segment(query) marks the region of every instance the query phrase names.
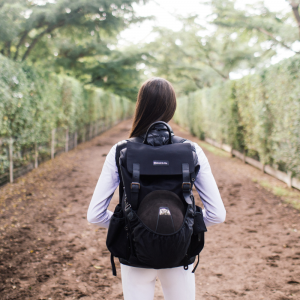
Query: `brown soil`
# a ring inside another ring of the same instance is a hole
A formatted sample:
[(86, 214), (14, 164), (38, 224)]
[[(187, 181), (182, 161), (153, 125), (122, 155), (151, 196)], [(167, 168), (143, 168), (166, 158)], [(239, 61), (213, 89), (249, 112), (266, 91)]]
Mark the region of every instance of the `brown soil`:
[[(13, 184), (8, 184), (0, 189), (0, 299), (123, 299), (119, 266), (117, 266), (118, 276), (114, 278), (111, 273), (109, 255), (105, 245), (106, 230), (89, 224), (86, 220), (86, 212), (106, 155), (114, 143), (127, 137), (131, 122), (126, 120), (95, 139), (80, 146), (75, 150), (61, 155), (53, 161), (45, 163)], [(209, 160), (227, 211), (226, 223), (210, 228), (206, 236), (206, 245), (201, 255), (200, 264), (196, 273), (196, 299), (300, 299), (300, 239), (299, 212), (284, 204), (280, 199), (253, 182), (253, 178), (262, 178), (272, 183), (277, 181), (234, 158), (218, 156), (205, 151)], [(175, 133), (194, 141), (198, 140), (172, 123)], [(163, 299), (161, 287), (157, 282), (155, 299)], [(110, 206), (112, 211), (118, 199), (116, 191)]]

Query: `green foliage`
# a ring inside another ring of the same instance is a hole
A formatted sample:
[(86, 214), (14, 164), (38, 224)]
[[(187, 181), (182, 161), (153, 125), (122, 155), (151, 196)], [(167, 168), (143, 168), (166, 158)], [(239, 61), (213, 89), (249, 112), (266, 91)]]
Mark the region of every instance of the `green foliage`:
[(144, 20), (144, 18), (137, 18), (133, 10), (132, 4), (141, 0), (117, 0), (112, 3), (110, 0), (69, 0), (45, 1), (42, 5), (40, 1), (6, 1), (0, 0), (0, 53), (5, 56), (16, 61), (26, 61), (27, 64), (75, 77), (86, 84), (93, 83), (99, 87), (106, 88), (115, 93), (135, 100), (137, 92), (135, 83), (139, 80), (139, 70), (135, 67), (142, 59), (142, 53), (126, 50), (122, 52), (115, 50), (118, 33), (131, 24)]
[[(299, 40), (298, 24), (299, 12), (299, 2), (298, 4), (293, 0), (287, 1), (291, 4), (291, 9), (288, 13), (276, 11), (276, 5), (274, 2), (274, 8), (272, 11), (265, 6), (263, 1), (256, 2), (247, 4), (245, 9), (237, 8), (237, 0), (209, 0), (205, 2), (210, 5), (214, 17), (211, 23), (215, 25), (219, 28), (224, 28), (234, 33), (237, 39), (243, 38), (249, 42), (252, 46), (262, 44), (263, 42), (263, 47), (259, 48), (256, 57), (273, 55), (278, 51), (278, 47), (288, 49), (296, 53), (300, 53), (300, 52), (295, 51), (293, 46), (294, 42)], [(293, 9), (293, 3), (295, 4)]]
[(40, 71), (22, 63), (16, 63), (0, 55), (0, 144), (5, 146), (0, 154), (0, 174), (4, 172), (8, 167), (7, 160), (7, 143), (9, 138), (13, 137), (15, 153), (19, 152), (18, 157), (25, 161), (27, 160), (22, 153), (26, 150), (34, 148), (34, 144), (48, 144), (51, 139), (51, 130), (55, 128), (68, 128), (70, 133), (78, 132), (80, 141), (85, 139), (83, 129), (100, 121), (103, 128), (108, 128), (118, 121), (128, 117), (132, 114), (135, 105), (129, 100), (104, 91), (98, 88), (89, 87), (85, 87), (77, 80), (71, 77), (44, 72)]
[(212, 13), (206, 18), (207, 26), (203, 26), (203, 17), (196, 14), (186, 18), (180, 18), (182, 29), (178, 31), (162, 28), (156, 28), (157, 37), (155, 41), (146, 45), (144, 49), (151, 55), (147, 63), (147, 73), (163, 77), (173, 83), (179, 95), (185, 95), (196, 90), (215, 85), (228, 80), (231, 72), (254, 71), (270, 62), (278, 53), (299, 54), (300, 19), (299, 10), (299, 1), (289, 0), (291, 8), (288, 12), (276, 11), (276, 4), (271, 10), (266, 7), (262, 1), (250, 3), (241, 8), (241, 1), (231, 0), (205, 0), (200, 1), (208, 6)]
[(291, 171), (294, 176), (300, 176), (300, 93), (299, 77), (300, 58), (294, 57), (253, 75), (249, 75), (239, 80), (225, 82), (210, 88), (200, 90), (178, 99), (178, 108), (175, 115), (175, 121), (187, 128), (194, 134), (200, 138), (207, 137), (212, 138), (220, 142), (230, 144), (234, 149), (246, 151), (250, 156), (258, 158), (261, 162), (272, 165), (284, 171)]
[(150, 56), (148, 62), (149, 70), (156, 75), (166, 78), (176, 86), (177, 91), (181, 94), (186, 94), (200, 88), (209, 87), (218, 83), (229, 79), (229, 73), (242, 68), (251, 68), (257, 65), (260, 59), (253, 55), (262, 48), (258, 45), (249, 48), (248, 40), (243, 37), (236, 38), (232, 36), (232, 31), (221, 27), (213, 32), (207, 33), (207, 30), (198, 24), (196, 17), (191, 18), (182, 19), (183, 27), (181, 31), (176, 32), (166, 29), (157, 29), (158, 37), (155, 41), (145, 46), (145, 51), (148, 51)]
[(0, 57), (0, 106), (1, 107), (0, 112), (1, 113), (0, 120), (0, 134), (5, 137), (9, 137), (21, 134), (23, 128), (32, 122), (33, 109), (31, 105), (32, 99), (30, 96), (30, 90), (31, 88), (25, 74), (21, 68), (7, 59)]

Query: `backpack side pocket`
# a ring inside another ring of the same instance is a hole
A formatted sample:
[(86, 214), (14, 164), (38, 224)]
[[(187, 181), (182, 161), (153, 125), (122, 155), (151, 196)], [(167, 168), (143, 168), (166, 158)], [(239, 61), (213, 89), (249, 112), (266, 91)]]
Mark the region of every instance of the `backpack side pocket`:
[(197, 206), (196, 206), (194, 219), (193, 232), (189, 249), (189, 256), (192, 257), (198, 255), (202, 250), (204, 246), (204, 234), (207, 230), (205, 223), (204, 223), (202, 211), (201, 207)]
[(114, 256), (119, 258), (128, 259), (129, 255), (129, 246), (128, 241), (127, 232), (125, 228), (125, 217), (121, 208), (120, 204), (118, 204), (115, 209), (113, 216), (111, 217), (110, 224), (108, 230), (107, 236), (106, 243), (108, 249), (111, 253)]
[(194, 220), (193, 234), (198, 234), (204, 232), (208, 231), (207, 230), (206, 226), (203, 219), (203, 215), (201, 207), (197, 206), (196, 207), (195, 213)]

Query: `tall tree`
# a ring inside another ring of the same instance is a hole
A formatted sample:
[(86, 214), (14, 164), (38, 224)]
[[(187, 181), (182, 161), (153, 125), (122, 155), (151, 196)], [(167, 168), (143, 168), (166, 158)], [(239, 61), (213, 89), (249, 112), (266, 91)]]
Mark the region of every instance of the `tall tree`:
[[(141, 1), (139, 0), (85, 0), (69, 0), (45, 1), (43, 6), (36, 2), (24, 0), (18, 1), (13, 0), (9, 1), (0, 0), (0, 53), (12, 59), (49, 68), (54, 68), (58, 72), (62, 70), (66, 71), (70, 74), (78, 77), (87, 83), (96, 82), (93, 77), (97, 77), (97, 85), (109, 88), (107, 78), (122, 76), (122, 70), (132, 69), (131, 76), (138, 78), (138, 72), (135, 67), (141, 56), (136, 53), (128, 53), (127, 57), (113, 49), (112, 45), (116, 43), (117, 34), (129, 25), (136, 22), (141, 22), (144, 18), (136, 18), (132, 5)], [(126, 93), (123, 89), (116, 89), (122, 91), (128, 96), (133, 88), (128, 78), (129, 88)], [(109, 73), (118, 68), (117, 72)]]
[(300, 24), (299, 9), (299, 0), (286, 0), (290, 3), (294, 15), (297, 21), (297, 25), (295, 22), (292, 13), (288, 13), (268, 10), (263, 1), (257, 2), (247, 5), (245, 9), (240, 9), (236, 8), (236, 0), (210, 0), (205, 3), (210, 5), (212, 9), (214, 17), (212, 24), (221, 27), (226, 28), (239, 35), (247, 34), (252, 43), (260, 44), (264, 42), (264, 46), (262, 49), (264, 52), (272, 50), (278, 51), (278, 46), (287, 49), (299, 55), (300, 51), (295, 47), (296, 43), (299, 39), (298, 29)]
[(298, 39), (300, 39), (300, 20), (299, 7), (300, 1), (298, 0), (287, 0), (289, 3), (292, 9), (293, 14), (297, 23), (299, 32), (299, 36)]
[(260, 59), (253, 54), (262, 49), (259, 45), (254, 45), (250, 47), (248, 44), (248, 38), (242, 35), (233, 34), (232, 31), (222, 28), (216, 28), (211, 32), (207, 32), (207, 29), (197, 23), (197, 16), (187, 18), (182, 19), (183, 25), (183, 29), (177, 32), (171, 30), (159, 28), (157, 29), (158, 37), (155, 41), (145, 46), (151, 56), (149, 70), (153, 70), (156, 74), (166, 77), (176, 84), (182, 93), (187, 93), (203, 87), (210, 86), (220, 81), (229, 79), (229, 73), (240, 68), (254, 68)]
[(188, 18), (181, 19), (183, 26), (182, 30), (175, 32), (171, 30), (159, 28), (157, 29), (158, 37), (155, 41), (145, 46), (152, 58), (148, 64), (148, 71), (168, 78), (178, 86), (178, 90), (185, 93), (207, 86), (211, 86), (221, 80), (228, 80), (230, 72), (245, 70), (250, 71), (269, 63), (271, 58), (284, 48), (291, 53), (299, 54), (299, 39), (300, 25), (299, 6), (300, 0), (287, 0), (291, 6), (291, 10), (287, 12), (272, 11), (265, 6), (263, 1), (252, 3), (241, 9), (236, 0), (203, 0), (202, 3), (209, 5), (212, 13), (208, 16), (207, 21), (209, 28), (200, 26), (197, 14)]

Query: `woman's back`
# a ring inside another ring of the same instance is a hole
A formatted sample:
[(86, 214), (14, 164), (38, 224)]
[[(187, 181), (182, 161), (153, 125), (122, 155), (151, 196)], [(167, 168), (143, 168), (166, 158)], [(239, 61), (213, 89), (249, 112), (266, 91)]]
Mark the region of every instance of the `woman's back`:
[[(154, 231), (145, 226), (137, 214), (140, 203), (148, 197), (148, 205), (143, 205), (149, 210), (144, 211), (144, 216), (150, 215), (153, 207), (157, 207), (160, 216), (156, 217), (157, 224), (162, 224), (159, 230), (171, 230), (173, 225), (169, 221), (173, 212), (169, 209), (177, 200), (166, 202), (160, 206), (160, 201), (164, 201), (163, 196), (159, 198), (159, 191), (163, 189), (168, 193), (175, 193), (185, 204), (187, 211), (192, 209), (197, 216), (196, 207), (190, 197), (191, 188), (194, 183), (204, 206), (201, 217), (206, 225), (195, 227), (199, 230), (224, 221), (226, 212), (206, 156), (198, 144), (170, 135), (167, 124), (156, 124), (148, 133), (145, 146), (141, 145), (145, 139), (146, 131), (151, 124), (157, 121), (163, 121), (167, 123), (172, 117), (176, 108), (176, 100), (175, 93), (170, 83), (160, 78), (153, 78), (143, 84), (139, 92), (135, 115), (129, 141), (123, 141), (113, 146), (107, 156), (88, 210), (88, 221), (103, 227), (109, 228), (107, 244), (115, 256), (120, 257), (123, 289), (125, 299), (153, 299), (154, 292), (155, 278), (159, 277), (164, 291), (165, 299), (180, 300), (178, 299), (190, 300), (195, 299), (195, 280), (192, 272), (194, 259), (172, 265), (172, 258), (166, 268), (162, 268), (158, 265), (151, 267), (154, 260), (159, 256), (159, 252), (151, 258), (154, 250), (148, 251), (150, 259), (146, 259), (144, 253), (154, 245), (159, 245), (158, 240), (148, 243), (147, 247), (141, 248), (144, 235), (148, 234), (147, 240), (153, 237), (163, 239), (162, 233)], [(120, 184), (120, 203), (117, 207), (114, 214), (107, 209), (114, 192)], [(157, 247), (158, 250), (167, 249), (166, 260), (171, 252), (175, 255), (178, 247), (168, 248), (170, 241)], [(181, 165), (182, 181), (180, 185), (181, 191), (178, 190), (179, 185), (172, 181), (172, 174), (178, 172)], [(151, 198), (150, 186), (155, 186), (158, 193)], [(192, 233), (195, 229), (190, 223), (184, 236)], [(153, 159), (153, 153), (159, 153), (160, 149), (168, 149), (157, 156), (161, 159)], [(167, 171), (169, 163), (178, 165), (171, 171)], [(194, 219), (186, 213), (184, 221), (188, 218)], [(175, 151), (176, 143), (181, 145)], [(145, 257), (146, 264), (140, 263)], [(152, 206), (151, 201), (159, 203)], [(151, 164), (145, 162), (151, 158)], [(153, 178), (146, 181), (148, 175)], [(193, 168), (200, 165), (200, 169)], [(136, 229), (143, 227), (143, 231)], [(165, 222), (159, 223), (162, 218)], [(181, 155), (177, 153), (186, 153)]]

